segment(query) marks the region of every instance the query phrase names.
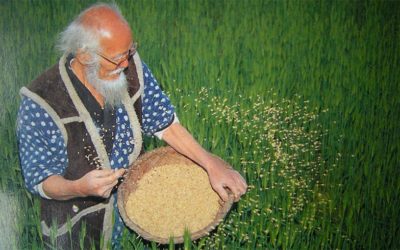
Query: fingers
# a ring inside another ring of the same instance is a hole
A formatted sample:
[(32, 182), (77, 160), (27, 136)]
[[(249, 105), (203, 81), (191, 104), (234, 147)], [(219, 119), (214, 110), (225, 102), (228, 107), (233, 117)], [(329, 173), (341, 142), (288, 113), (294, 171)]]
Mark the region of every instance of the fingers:
[(216, 187), (215, 190), (223, 201), (225, 202), (228, 201), (229, 197), (227, 192), (223, 186), (221, 185), (220, 185)]
[(242, 195), (246, 193), (247, 188), (247, 184), (243, 177), (236, 171), (233, 171), (233, 174), (230, 181), (228, 182), (226, 186), (232, 191), (234, 197), (234, 201), (237, 202), (239, 201)]
[(227, 187), (232, 191), (234, 197), (234, 201), (237, 202), (238, 202), (242, 194), (242, 193), (239, 189), (237, 185), (231, 185)]
[(97, 170), (93, 170), (88, 173), (88, 175), (91, 175), (91, 177), (99, 178), (106, 177), (112, 174), (113, 174), (113, 170), (109, 169), (95, 169)]
[(109, 197), (113, 189), (118, 183), (119, 178), (123, 176), (126, 170), (124, 169), (113, 170), (109, 169), (103, 169), (99, 170), (93, 170), (87, 174), (86, 182), (88, 187), (88, 194), (107, 198)]
[(114, 173), (117, 178), (117, 179), (121, 177), (126, 173), (126, 169), (122, 168), (117, 170), (114, 172)]
[(222, 176), (220, 172), (212, 172), (208, 175), (210, 175), (210, 181), (214, 190), (217, 192), (220, 197), (224, 202), (229, 200), (229, 197), (226, 188), (230, 190), (233, 196), (235, 202), (239, 201), (242, 195), (246, 193), (247, 187), (247, 183), (240, 174), (236, 171), (232, 169), (224, 169)]
[(105, 197), (103, 198), (108, 198), (110, 195), (115, 186), (116, 185), (118, 184), (118, 180), (116, 180), (116, 181), (109, 185), (107, 185), (103, 187), (101, 193), (100, 191), (100, 196)]
[(99, 174), (95, 177), (99, 179), (97, 180), (100, 182), (104, 185), (109, 185), (113, 183), (121, 177), (122, 177), (125, 172), (125, 169), (120, 169), (116, 170), (96, 170), (99, 171), (105, 171)]
[(246, 182), (244, 178), (241, 176), (239, 172), (235, 171), (236, 173), (237, 178), (235, 180), (239, 187), (239, 189), (242, 195), (246, 193), (247, 189), (247, 187), (248, 187)]
[(103, 189), (109, 190), (111, 192), (114, 187), (118, 184), (120, 178), (124, 175), (125, 171), (125, 169), (117, 169), (119, 170), (111, 171), (112, 172), (108, 175), (106, 175), (100, 179), (99, 180), (101, 183), (103, 187)]

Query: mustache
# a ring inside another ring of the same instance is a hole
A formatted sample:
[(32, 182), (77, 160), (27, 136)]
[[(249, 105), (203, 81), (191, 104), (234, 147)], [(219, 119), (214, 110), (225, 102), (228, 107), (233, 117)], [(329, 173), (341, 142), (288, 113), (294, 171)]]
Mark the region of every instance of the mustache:
[(118, 75), (126, 69), (124, 68), (119, 68), (117, 69), (112, 71), (108, 73), (108, 76)]

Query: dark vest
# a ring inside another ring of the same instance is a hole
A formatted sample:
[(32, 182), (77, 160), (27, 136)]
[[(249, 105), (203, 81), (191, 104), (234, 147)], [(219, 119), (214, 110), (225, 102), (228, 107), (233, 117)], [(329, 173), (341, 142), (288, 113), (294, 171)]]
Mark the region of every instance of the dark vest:
[[(21, 94), (30, 97), (49, 113), (58, 126), (63, 133), (66, 140), (68, 160), (68, 166), (63, 177), (68, 180), (77, 180), (96, 167), (106, 163), (100, 159), (105, 159), (104, 150), (98, 152), (101, 147), (98, 138), (94, 138), (94, 130), (88, 116), (83, 112), (82, 106), (76, 104), (80, 102), (76, 95), (72, 94), (71, 87), (68, 83), (69, 79), (65, 71), (65, 55), (59, 63), (48, 70), (31, 83), (27, 88), (21, 90)], [(84, 245), (86, 250), (95, 245), (96, 249), (100, 248), (100, 237), (105, 242), (111, 238), (112, 226), (110, 222), (113, 211), (113, 198), (86, 197), (62, 201), (41, 198), (41, 215), (44, 240), (57, 245), (57, 249), (79, 249), (80, 234), (86, 233)], [(139, 77), (143, 85), (143, 79), (140, 58), (136, 55), (125, 72), (129, 84), (128, 91), (124, 105), (130, 117), (139, 120), (134, 124), (141, 124), (141, 100), (140, 95), (142, 90)], [(142, 146), (142, 140), (140, 135), (139, 141), (130, 159), (130, 164), (135, 160)], [(48, 230), (54, 224), (58, 234), (53, 243), (50, 239), (51, 234)], [(134, 108), (127, 108), (131, 103)], [(138, 98), (132, 101), (134, 97)]]

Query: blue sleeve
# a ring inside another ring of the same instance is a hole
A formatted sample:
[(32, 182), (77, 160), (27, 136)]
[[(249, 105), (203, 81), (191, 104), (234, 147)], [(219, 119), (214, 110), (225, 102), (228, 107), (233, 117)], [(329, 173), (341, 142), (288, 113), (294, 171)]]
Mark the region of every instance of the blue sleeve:
[(63, 137), (59, 129), (47, 112), (36, 103), (29, 98), (23, 97), (19, 110), (17, 120), (17, 136), (19, 151), (20, 162), (26, 187), (32, 193), (39, 194), (38, 184), (50, 176), (55, 174), (62, 175), (68, 164), (67, 152)]
[(143, 63), (144, 85), (144, 92), (142, 98), (142, 122), (143, 120), (142, 128), (143, 132), (147, 135), (151, 135), (166, 128), (173, 122), (174, 118), (175, 109), (167, 95), (162, 91), (153, 75), (147, 65)]

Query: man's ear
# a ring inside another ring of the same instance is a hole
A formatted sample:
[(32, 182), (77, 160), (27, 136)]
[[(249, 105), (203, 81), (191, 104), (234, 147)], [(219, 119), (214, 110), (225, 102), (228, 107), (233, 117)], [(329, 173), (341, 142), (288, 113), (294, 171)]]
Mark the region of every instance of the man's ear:
[(77, 53), (76, 53), (75, 57), (80, 63), (84, 65), (89, 63), (91, 61), (92, 57), (90, 53), (81, 49), (78, 49)]

